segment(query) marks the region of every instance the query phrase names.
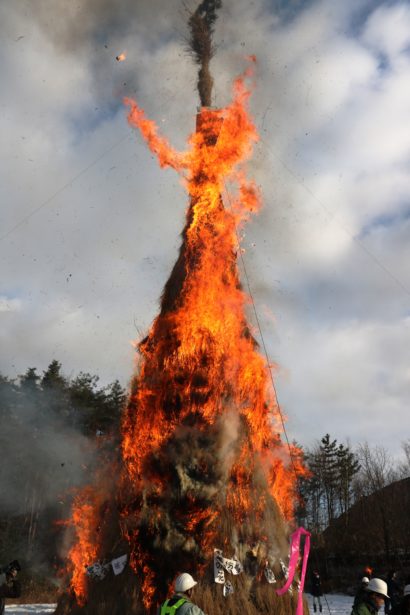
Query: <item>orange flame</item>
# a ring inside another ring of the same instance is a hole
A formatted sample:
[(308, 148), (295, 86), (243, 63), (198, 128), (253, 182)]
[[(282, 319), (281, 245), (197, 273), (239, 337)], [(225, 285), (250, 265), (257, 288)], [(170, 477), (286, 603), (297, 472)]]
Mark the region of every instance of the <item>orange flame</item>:
[[(280, 438), (281, 418), (268, 367), (258, 351), (244, 313), (250, 300), (240, 287), (236, 256), (238, 249), (237, 229), (262, 205), (259, 190), (255, 183), (247, 178), (243, 167), (259, 137), (248, 110), (250, 91), (244, 81), (253, 75), (250, 69), (234, 81), (233, 103), (220, 110), (202, 109), (197, 118), (197, 131), (190, 136), (188, 151), (178, 153), (159, 133), (155, 124), (132, 99), (124, 99), (130, 109), (127, 121), (140, 131), (162, 167), (173, 167), (180, 175), (191, 201), (180, 255), (164, 291), (161, 309), (147, 336), (139, 345), (140, 361), (122, 426), (122, 455), (124, 466), (119, 497), (123, 533), (130, 546), (130, 563), (141, 579), (143, 601), (148, 610), (155, 599), (157, 579), (154, 558), (147, 545), (147, 534), (159, 538), (158, 528), (168, 519), (161, 507), (161, 498), (167, 500), (172, 472), (167, 461), (157, 470), (163, 451), (176, 435), (192, 427), (211, 442), (217, 457), (229, 411), (235, 415), (236, 427), (230, 435), (232, 453), (223, 458), (223, 484), (214, 490), (215, 505), (209, 506), (204, 498), (195, 498), (195, 488), (185, 490), (184, 506), (174, 512), (180, 535), (195, 543), (206, 558), (210, 556), (222, 511), (228, 510), (239, 528), (248, 517), (260, 522), (260, 535), (266, 533), (262, 526), (268, 498), (276, 501), (285, 519), (291, 519), (296, 498), (296, 478), (305, 471), (296, 448), (292, 451), (292, 459)], [(79, 543), (70, 555), (73, 563), (73, 586), (80, 601), (86, 594), (84, 566), (95, 558), (96, 523), (81, 497), (74, 520)], [(201, 477), (212, 473), (212, 462), (219, 463), (210, 454), (210, 459), (199, 457), (197, 472)], [(137, 523), (144, 505), (149, 511), (142, 531)], [(89, 501), (94, 497), (95, 511), (101, 504), (97, 496), (89, 493)], [(227, 193), (227, 183), (233, 194)]]
[[(286, 469), (282, 460), (288, 456), (280, 440), (272, 431), (280, 431), (278, 406), (269, 381), (269, 374), (263, 358), (255, 349), (254, 341), (246, 331), (244, 309), (250, 300), (238, 286), (237, 268), (232, 266), (232, 257), (237, 251), (236, 227), (261, 207), (259, 193), (255, 183), (247, 180), (243, 171), (236, 166), (250, 156), (253, 143), (259, 138), (246, 109), (250, 91), (245, 87), (243, 78), (237, 78), (234, 87), (234, 99), (231, 105), (219, 111), (201, 109), (201, 129), (190, 136), (191, 150), (182, 154), (174, 150), (165, 139), (157, 134), (157, 128), (132, 99), (124, 99), (130, 110), (128, 118), (130, 124), (139, 128), (150, 148), (158, 157), (161, 167), (170, 166), (183, 174), (183, 180), (194, 205), (186, 239), (188, 250), (194, 255), (199, 243), (202, 247), (200, 261), (187, 258), (189, 268), (183, 290), (183, 305), (168, 316), (178, 338), (178, 350), (159, 365), (156, 359), (164, 355), (160, 342), (154, 345), (143, 342), (140, 346), (142, 358), (138, 380), (143, 384), (154, 363), (160, 371), (167, 370), (175, 377), (180, 373), (198, 370), (201, 354), (213, 351), (213, 365), (207, 367), (203, 396), (208, 398), (195, 408), (207, 423), (212, 423), (223, 410), (223, 404), (217, 401), (229, 391), (241, 413), (247, 420), (251, 448), (266, 458), (271, 454), (271, 459), (265, 463), (272, 469), (274, 478), (270, 479), (274, 493), (287, 517), (291, 514), (293, 474)], [(138, 407), (138, 422), (132, 413), (126, 419), (123, 432), (123, 456), (130, 474), (134, 478), (141, 477), (145, 455), (158, 448), (193, 409), (192, 404), (182, 409), (176, 421), (170, 420), (164, 411), (161, 399), (150, 386), (140, 386), (133, 400)], [(225, 210), (221, 205), (221, 197), (227, 181), (237, 182), (237, 193)], [(153, 324), (148, 339), (158, 339), (163, 320), (160, 316)], [(217, 141), (208, 146), (209, 135), (217, 133)], [(155, 387), (161, 384), (159, 375)]]
[[(246, 432), (245, 443), (229, 469), (225, 503), (238, 523), (251, 514), (262, 517), (266, 500), (262, 496), (256, 505), (252, 492), (256, 467), (262, 467), (270, 495), (275, 498), (285, 518), (292, 519), (295, 497), (296, 474), (304, 472), (300, 462), (292, 467), (288, 451), (277, 434), (281, 429), (279, 410), (267, 367), (250, 333), (244, 313), (249, 300), (240, 287), (235, 255), (238, 249), (237, 227), (261, 206), (259, 191), (254, 182), (247, 179), (242, 164), (250, 157), (253, 145), (259, 138), (248, 111), (249, 90), (245, 85), (245, 77), (252, 76), (249, 70), (235, 81), (233, 103), (221, 110), (201, 109), (196, 132), (189, 138), (190, 150), (179, 153), (160, 135), (154, 122), (146, 118), (143, 110), (132, 99), (124, 99), (129, 108), (128, 122), (140, 130), (152, 152), (156, 153), (161, 167), (171, 167), (180, 173), (191, 201), (182, 252), (184, 273), (178, 294), (165, 288), (161, 313), (154, 322), (147, 337), (139, 346), (141, 357), (136, 384), (123, 425), (122, 451), (127, 473), (125, 479), (138, 491), (144, 489), (144, 469), (150, 456), (159, 454), (163, 445), (190, 417), (195, 416), (198, 429), (212, 427), (226, 410), (227, 401), (236, 408)], [(184, 521), (186, 534), (196, 535), (195, 528), (201, 527), (199, 541), (203, 548), (209, 546), (218, 512), (197, 507)], [(133, 560), (136, 570), (147, 569), (147, 555), (140, 550)], [(150, 475), (149, 480), (155, 479), (160, 491), (165, 491), (167, 479)], [(226, 189), (227, 182), (236, 187), (234, 196), (229, 198)], [(225, 194), (225, 208), (222, 199), (221, 194)]]
[(103, 502), (103, 496), (99, 494), (92, 486), (86, 486), (76, 494), (72, 507), (72, 514), (69, 524), (73, 527), (76, 539), (68, 554), (69, 568), (69, 573), (71, 573), (71, 587), (76, 597), (77, 603), (81, 606), (85, 604), (87, 592), (87, 581), (86, 568), (97, 561), (98, 551), (97, 535), (99, 528), (99, 518), (98, 513)]

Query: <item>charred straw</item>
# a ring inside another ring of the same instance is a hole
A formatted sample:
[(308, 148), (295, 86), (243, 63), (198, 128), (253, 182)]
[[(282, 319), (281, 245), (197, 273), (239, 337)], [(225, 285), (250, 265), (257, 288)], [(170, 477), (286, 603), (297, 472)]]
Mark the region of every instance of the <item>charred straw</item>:
[(222, 0), (204, 0), (191, 15), (188, 22), (190, 29), (189, 49), (195, 59), (196, 63), (200, 66), (197, 85), (201, 103), (202, 106), (210, 106), (213, 80), (209, 70), (209, 63), (215, 51), (212, 41), (213, 30), (215, 22), (217, 18), (217, 10), (221, 8), (222, 4)]

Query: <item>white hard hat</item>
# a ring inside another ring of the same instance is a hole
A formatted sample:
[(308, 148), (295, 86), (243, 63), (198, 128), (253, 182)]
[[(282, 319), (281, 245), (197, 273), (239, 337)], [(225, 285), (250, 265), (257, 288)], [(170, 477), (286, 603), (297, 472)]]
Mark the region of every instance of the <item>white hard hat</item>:
[(365, 576), (361, 579), (362, 584), (363, 583), (364, 583), (368, 584), (369, 582), (369, 578)]
[(176, 578), (174, 588), (176, 592), (185, 592), (194, 587), (197, 583), (189, 573), (182, 573)]
[(372, 578), (366, 588), (367, 591), (376, 593), (382, 595), (387, 598), (389, 598), (388, 594), (387, 593), (387, 586), (386, 582), (380, 579), (376, 578)]
[(403, 595), (405, 596), (410, 595), (410, 584), (409, 584), (405, 586), (403, 591)]

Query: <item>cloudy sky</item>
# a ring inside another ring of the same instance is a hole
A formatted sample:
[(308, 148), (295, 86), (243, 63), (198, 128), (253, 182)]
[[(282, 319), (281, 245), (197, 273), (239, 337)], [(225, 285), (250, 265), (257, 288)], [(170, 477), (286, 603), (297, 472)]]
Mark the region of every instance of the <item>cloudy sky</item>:
[[(214, 105), (228, 104), (232, 79), (244, 69), (246, 54), (257, 55), (256, 85), (250, 106), (261, 137), (248, 168), (263, 192), (264, 210), (247, 226), (243, 240), (244, 261), (270, 359), (278, 365), (275, 376), (279, 400), (288, 420), (288, 436), (308, 445), (327, 432), (341, 440), (383, 445), (395, 454), (410, 433), (410, 240), (410, 4), (398, 1), (334, 0), (315, 1), (225, 0), (214, 32), (218, 50), (211, 66), (215, 80)], [(76, 375), (81, 370), (99, 374), (103, 384), (118, 378), (126, 386), (134, 366), (133, 342), (145, 333), (158, 310), (158, 299), (177, 254), (187, 198), (174, 171), (161, 170), (139, 135), (127, 125), (123, 95), (134, 97), (174, 145), (181, 150), (194, 127), (197, 98), (195, 90), (196, 70), (186, 51), (186, 13), (180, 0), (75, 0), (16, 0), (0, 3), (1, 86), (0, 91), (0, 267), (0, 372), (13, 378), (35, 365), (41, 373), (54, 358), (62, 362), (65, 375)], [(128, 59), (118, 63), (115, 56), (125, 51)]]

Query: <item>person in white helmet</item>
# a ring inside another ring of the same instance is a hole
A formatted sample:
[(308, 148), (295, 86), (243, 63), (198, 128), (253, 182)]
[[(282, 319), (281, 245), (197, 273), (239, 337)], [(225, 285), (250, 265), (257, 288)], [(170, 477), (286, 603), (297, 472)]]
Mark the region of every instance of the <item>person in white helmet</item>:
[(354, 607), (361, 603), (365, 597), (366, 598), (367, 592), (366, 594), (367, 587), (369, 583), (369, 578), (365, 575), (361, 580), (360, 585), (355, 595), (353, 606)]
[(197, 583), (189, 573), (184, 572), (176, 578), (174, 586), (174, 595), (169, 599), (167, 599), (159, 609), (159, 615), (205, 615), (201, 609), (191, 601), (193, 590)]
[(381, 579), (376, 578), (372, 578), (369, 582), (366, 589), (366, 594), (361, 602), (355, 606), (353, 606), (352, 615), (376, 615), (381, 608), (385, 604), (385, 600), (389, 598), (387, 591), (387, 583)]

